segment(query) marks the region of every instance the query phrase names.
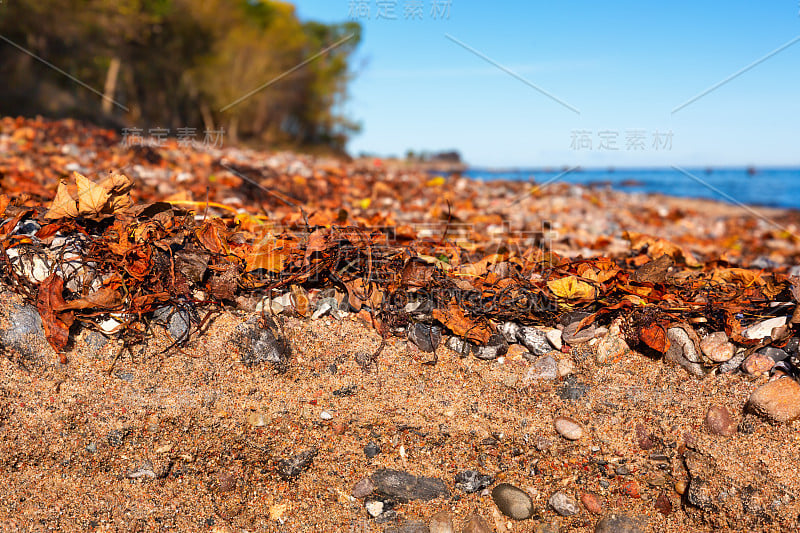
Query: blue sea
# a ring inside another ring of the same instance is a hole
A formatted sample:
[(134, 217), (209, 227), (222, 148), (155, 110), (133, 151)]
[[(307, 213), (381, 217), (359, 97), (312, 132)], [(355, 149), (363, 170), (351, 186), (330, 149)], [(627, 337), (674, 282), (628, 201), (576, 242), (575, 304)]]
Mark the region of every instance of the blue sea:
[(800, 168), (731, 168), (666, 167), (662, 168), (586, 169), (574, 168), (510, 169), (500, 170), (480, 168), (470, 168), (463, 174), (468, 177), (484, 180), (511, 180), (534, 181), (539, 185), (558, 182), (590, 186), (609, 187), (620, 191), (654, 193), (661, 193), (675, 196), (712, 199), (732, 203), (800, 209)]

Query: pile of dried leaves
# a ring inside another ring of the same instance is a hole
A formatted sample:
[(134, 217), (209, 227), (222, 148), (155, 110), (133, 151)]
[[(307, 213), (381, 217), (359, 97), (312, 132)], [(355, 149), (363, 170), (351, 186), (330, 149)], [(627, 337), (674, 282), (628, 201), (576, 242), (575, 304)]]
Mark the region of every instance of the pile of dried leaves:
[[(417, 172), (366, 171), (348, 164), (275, 155), (272, 167), (227, 161), (239, 152), (209, 153), (176, 147), (119, 147), (111, 133), (73, 123), (4, 119), (2, 140), (8, 154), (0, 163), (4, 195), (0, 196), (0, 274), (4, 283), (37, 303), (50, 344), (63, 355), (77, 324), (123, 335), (130, 343), (143, 339), (151, 313), (166, 306), (187, 311), (193, 322), (192, 334), (201, 331), (209, 313), (244, 296), (266, 297), (265, 313), (272, 309), (269, 300), (280, 299), (301, 316), (311, 316), (320, 300), (333, 295), (329, 308), (363, 313), (384, 336), (405, 331), (413, 321), (437, 325), (477, 346), (489, 342), (503, 322), (552, 325), (565, 313), (587, 311), (580, 327), (624, 316), (627, 341), (642, 350), (664, 353), (670, 348), (669, 327), (680, 325), (699, 343), (695, 329), (723, 332), (749, 352), (770, 343), (781, 344), (800, 317), (797, 313), (768, 337), (748, 338), (741, 333), (750, 324), (797, 307), (800, 283), (780, 268), (772, 272), (738, 267), (724, 252), (701, 262), (688, 247), (645, 233), (621, 232), (628, 245), (625, 252), (586, 258), (552, 251), (540, 233), (522, 238), (509, 231), (489, 240), (482, 229), (513, 219), (516, 201), (491, 213), (469, 208), (470, 195), (442, 188), (446, 181)], [(95, 182), (70, 168), (79, 167), (89, 146), (94, 160), (118, 168), (132, 167), (136, 183), (118, 170)], [(435, 190), (431, 200), (381, 208), (382, 198)], [(797, 256), (797, 238), (791, 233), (762, 229), (781, 242), (787, 259)], [(439, 219), (434, 233), (406, 223), (416, 213), (424, 220)], [(197, 192), (198, 174), (211, 184)], [(172, 186), (183, 181), (188, 187), (176, 193)], [(159, 172), (172, 164), (183, 171)]]

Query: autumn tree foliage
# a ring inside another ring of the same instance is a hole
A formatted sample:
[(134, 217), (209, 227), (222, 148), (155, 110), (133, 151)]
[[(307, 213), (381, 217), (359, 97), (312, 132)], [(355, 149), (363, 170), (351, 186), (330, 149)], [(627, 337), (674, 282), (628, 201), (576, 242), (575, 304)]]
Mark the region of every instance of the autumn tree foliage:
[(5, 81), (0, 88), (0, 113), (14, 115), (72, 116), (116, 127), (165, 128), (173, 134), (180, 128), (224, 130), (227, 142), (240, 141), (270, 146), (324, 147), (339, 151), (359, 126), (341, 113), (352, 74), (352, 55), (360, 40), (360, 26), (354, 22), (330, 24), (299, 20), (292, 3), (264, 0), (90, 0), (19, 0), (0, 4), (0, 75)]

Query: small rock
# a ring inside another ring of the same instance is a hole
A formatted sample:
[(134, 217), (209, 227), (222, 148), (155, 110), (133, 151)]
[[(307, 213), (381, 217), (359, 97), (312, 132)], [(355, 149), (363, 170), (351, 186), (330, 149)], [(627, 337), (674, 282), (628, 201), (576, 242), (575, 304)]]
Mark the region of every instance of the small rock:
[(557, 367), (557, 372), (559, 377), (565, 377), (572, 374), (575, 370), (575, 365), (571, 359), (567, 358), (562, 358), (558, 360)]
[(571, 516), (578, 513), (579, 509), (576, 501), (565, 493), (561, 492), (556, 492), (549, 498), (548, 503), (560, 516)]
[(640, 519), (633, 518), (626, 514), (617, 512), (607, 514), (600, 519), (595, 526), (594, 533), (643, 533), (645, 526)]
[(746, 358), (746, 352), (742, 350), (729, 360), (720, 365), (718, 369), (720, 373), (729, 373), (734, 371), (738, 369)]
[(672, 511), (672, 504), (669, 498), (666, 493), (662, 491), (655, 501), (654, 505), (655, 509), (665, 516), (670, 514)]
[(758, 375), (764, 373), (769, 372), (775, 364), (775, 361), (771, 358), (761, 353), (755, 352), (745, 359), (741, 366), (744, 371), (751, 375)]
[(619, 490), (620, 494), (626, 495), (632, 498), (640, 498), (640, 489), (638, 483), (635, 481), (629, 481), (621, 486)]
[(124, 440), (132, 431), (128, 428), (123, 428), (110, 431), (107, 436), (107, 440), (109, 445), (113, 447), (117, 447), (121, 446)]
[(324, 420), (330, 420), (334, 417), (333, 416), (330, 412), (323, 410), (320, 414), (320, 418)]
[(304, 470), (310, 467), (313, 459), (318, 454), (318, 449), (313, 447), (286, 459), (279, 460), (277, 464), (277, 471), (281, 478), (288, 480), (295, 478)]
[[(783, 349), (771, 346), (766, 346), (756, 352), (769, 358), (776, 362), (784, 361), (790, 357), (789, 353)], [(787, 343), (787, 348), (789, 347), (789, 343)]]
[(548, 355), (546, 356), (540, 357), (534, 361), (523, 379), (523, 383), (527, 385), (533, 382), (541, 380), (548, 381), (552, 381), (558, 378), (558, 363), (552, 356)]
[(665, 485), (668, 481), (665, 475), (659, 472), (655, 472), (647, 476), (646, 481), (650, 486), (655, 487), (661, 487)]
[(750, 409), (761, 416), (777, 422), (790, 422), (800, 417), (800, 384), (792, 378), (781, 378), (762, 385), (751, 394), (748, 403)]
[(373, 442), (369, 442), (363, 449), (365, 455), (368, 459), (372, 459), (381, 453), (381, 448), (377, 444)]
[(492, 476), (481, 474), (480, 472), (473, 470), (467, 470), (458, 473), (455, 477), (455, 486), (466, 493), (472, 493), (477, 492), (489, 486), (494, 482), (494, 478)]
[(630, 475), (631, 471), (629, 467), (626, 465), (620, 465), (615, 468), (614, 471), (616, 475), (623, 476)]
[(524, 520), (530, 518), (534, 513), (533, 503), (530, 497), (525, 491), (507, 483), (501, 483), (494, 488), (491, 493), (492, 498), (499, 510), (505, 515), (515, 520)]
[(172, 338), (177, 341), (183, 341), (187, 339), (191, 329), (191, 314), (187, 309), (170, 306), (162, 306), (154, 311), (153, 318), (156, 322), (166, 325), (169, 333)]
[(263, 427), (269, 424), (270, 418), (266, 414), (259, 412), (252, 412), (248, 414), (247, 419), (248, 425), (255, 427)]
[(643, 424), (639, 423), (635, 426), (636, 438), (637, 442), (640, 448), (644, 450), (652, 449), (655, 445), (651, 434), (648, 432), (646, 427)]
[(580, 424), (573, 420), (567, 417), (558, 416), (554, 421), (555, 428), (558, 434), (569, 440), (577, 440), (581, 438), (583, 430)]
[(598, 342), (595, 349), (595, 359), (598, 364), (603, 365), (611, 364), (623, 358), (630, 350), (626, 342), (622, 336), (610, 332)]
[(550, 352), (552, 349), (545, 332), (535, 327), (521, 327), (517, 334), (517, 338), (533, 355), (538, 356), (544, 355)]
[(361, 499), (371, 494), (375, 491), (376, 487), (372, 481), (370, 477), (365, 477), (355, 484), (351, 490), (351, 494), (354, 498)]
[(723, 406), (713, 405), (708, 410), (705, 419), (706, 425), (711, 433), (715, 435), (730, 436), (734, 435), (737, 430), (737, 423), (732, 417), (728, 409)]
[(495, 334), (490, 337), (485, 345), (481, 346), (473, 346), (472, 349), (473, 354), (478, 358), (484, 360), (493, 360), (508, 353), (508, 344), (505, 339), (501, 334)]
[(428, 526), (431, 533), (454, 533), (454, 528), (452, 516), (448, 511), (444, 510), (433, 515), (430, 519)]
[(408, 339), (419, 348), (422, 352), (434, 352), (441, 340), (441, 327), (417, 322), (412, 325), (408, 331)]
[(665, 361), (677, 363), (694, 376), (701, 377), (705, 375), (705, 371), (700, 363), (701, 361), (693, 342), (683, 328), (677, 327), (672, 327), (667, 330), (667, 337), (670, 341), (670, 345), (664, 357)]
[(461, 357), (465, 357), (470, 354), (472, 349), (472, 345), (464, 340), (460, 337), (456, 336), (451, 336), (446, 340), (445, 346), (449, 349), (457, 353)]
[(375, 518), (383, 514), (384, 510), (384, 503), (381, 501), (370, 500), (365, 503), (365, 507), (367, 511), (371, 517)]
[(603, 510), (603, 506), (602, 499), (597, 494), (591, 493), (583, 493), (581, 496), (581, 502), (589, 513), (596, 514), (600, 514)]
[(701, 340), (700, 347), (702, 352), (712, 361), (721, 363), (730, 360), (733, 356), (735, 352), (735, 346), (728, 341), (728, 337), (724, 331), (718, 331), (710, 334)]
[(547, 339), (556, 350), (561, 350), (563, 345), (562, 338), (562, 331), (558, 329), (550, 329), (545, 334)]
[(579, 331), (577, 331), (579, 324), (583, 318), (580, 318), (569, 323), (564, 329), (562, 333), (562, 341), (572, 345), (587, 342), (596, 336), (595, 325), (589, 325)]
[(231, 342), (239, 348), (239, 353), (242, 363), (249, 365), (264, 363), (270, 363), (280, 368), (284, 367), (291, 354), (288, 341), (282, 337), (276, 336), (278, 329), (277, 325), (270, 317), (266, 317), (267, 327), (259, 327), (259, 316), (253, 316), (246, 322), (237, 327), (231, 335)]
[(685, 493), (688, 485), (686, 481), (682, 480), (678, 481), (676, 481), (674, 485), (675, 492), (680, 495), (686, 494)]
[(390, 469), (382, 469), (373, 473), (370, 477), (378, 492), (401, 501), (422, 500), (426, 501), (441, 497), (449, 497), (449, 492), (445, 484), (442, 480), (430, 477), (415, 476), (406, 472)]
[(511, 322), (505, 322), (498, 328), (500, 332), (504, 337), (509, 344), (519, 342), (517, 337), (519, 333), (521, 328), (518, 324)]
[(752, 325), (745, 329), (741, 332), (742, 336), (748, 339), (762, 339), (771, 336), (773, 328), (780, 327), (786, 324), (787, 320), (787, 317), (776, 317), (768, 319)]
[(462, 529), (462, 533), (492, 533), (493, 530), (487, 521), (479, 515), (473, 514), (466, 521)]
[(24, 305), (20, 306), (14, 305), (9, 315), (10, 328), (0, 330), (0, 340), (4, 345), (12, 347), (22, 352), (27, 356), (34, 356), (37, 352), (31, 348), (31, 337), (35, 337), (43, 341), (46, 339), (41, 317), (36, 307), (29, 305)]

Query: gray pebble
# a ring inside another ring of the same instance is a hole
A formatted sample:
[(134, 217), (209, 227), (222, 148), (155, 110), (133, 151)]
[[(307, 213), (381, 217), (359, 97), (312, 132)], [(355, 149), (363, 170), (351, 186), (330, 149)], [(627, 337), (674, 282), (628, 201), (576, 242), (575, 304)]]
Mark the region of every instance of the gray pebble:
[(507, 483), (501, 483), (494, 488), (491, 493), (492, 498), (499, 510), (505, 515), (516, 520), (524, 520), (530, 518), (534, 513), (533, 503), (530, 497), (525, 491)]
[(601, 518), (597, 523), (594, 530), (595, 533), (643, 533), (645, 525), (640, 519), (632, 517), (623, 513), (609, 513)]
[(588, 342), (589, 341), (596, 336), (596, 331), (595, 326), (589, 325), (579, 331), (577, 329), (582, 319), (580, 319), (568, 324), (564, 329), (562, 333), (562, 341), (570, 345)]
[(452, 517), (448, 511), (444, 510), (438, 512), (430, 518), (429, 525), (430, 533), (454, 533), (454, 526)]
[(743, 350), (737, 354), (729, 360), (725, 362), (718, 367), (718, 371), (721, 373), (728, 373), (736, 371), (741, 365), (747, 356), (745, 351)]
[(426, 501), (441, 497), (449, 497), (449, 492), (445, 484), (442, 480), (430, 477), (416, 476), (403, 471), (388, 469), (381, 469), (372, 474), (370, 478), (378, 492), (401, 501), (422, 500)]
[(670, 345), (664, 357), (666, 361), (677, 363), (694, 376), (701, 377), (705, 375), (703, 367), (700, 363), (701, 359), (692, 341), (684, 330), (679, 327), (672, 327), (667, 330), (667, 336), (670, 342)]
[(577, 503), (573, 498), (562, 492), (556, 492), (549, 498), (548, 503), (560, 516), (569, 516), (579, 513), (579, 508)]
[(494, 481), (493, 477), (489, 475), (485, 475), (475, 470), (467, 470), (458, 473), (455, 477), (455, 486), (459, 489), (467, 493), (472, 493), (477, 492), (491, 485)]
[(525, 384), (538, 380), (552, 381), (558, 378), (558, 363), (551, 355), (546, 355), (535, 360), (531, 365), (523, 380)]
[(376, 457), (381, 451), (380, 447), (374, 442), (369, 442), (363, 449), (365, 456), (369, 459)]
[(505, 339), (501, 334), (495, 334), (490, 337), (485, 346), (472, 346), (472, 352), (477, 358), (485, 360), (492, 360), (497, 358), (506, 354), (508, 350), (508, 344)]
[(549, 353), (552, 349), (545, 332), (535, 327), (522, 327), (517, 334), (517, 338), (533, 355), (540, 356)]
[(161, 323), (166, 325), (170, 335), (175, 341), (182, 341), (187, 339), (191, 328), (191, 316), (188, 310), (171, 306), (162, 306), (154, 311), (153, 318), (156, 322)]
[(409, 340), (423, 352), (434, 352), (441, 340), (441, 327), (417, 322), (410, 327), (407, 335)]
[(270, 363), (282, 369), (286, 364), (291, 353), (288, 342), (282, 337), (275, 336), (278, 329), (277, 325), (271, 318), (267, 316), (267, 327), (261, 328), (258, 324), (259, 316), (254, 316), (246, 322), (237, 327), (231, 337), (231, 341), (238, 346), (242, 363), (249, 365), (265, 363)]
[(757, 351), (757, 353), (761, 354), (771, 359), (776, 362), (779, 362), (789, 358), (789, 354), (782, 349), (770, 346), (767, 346)]

